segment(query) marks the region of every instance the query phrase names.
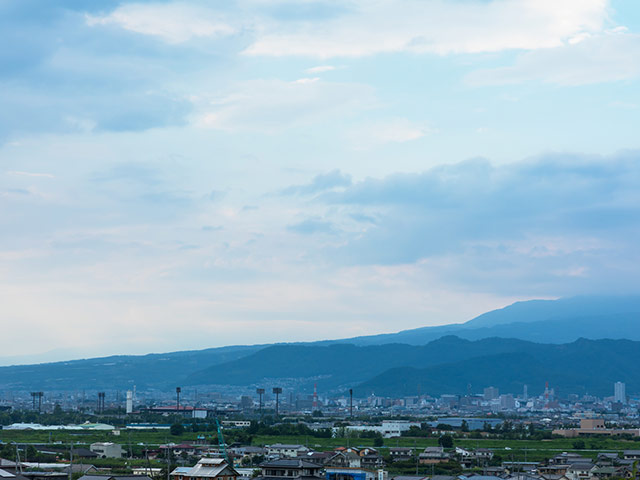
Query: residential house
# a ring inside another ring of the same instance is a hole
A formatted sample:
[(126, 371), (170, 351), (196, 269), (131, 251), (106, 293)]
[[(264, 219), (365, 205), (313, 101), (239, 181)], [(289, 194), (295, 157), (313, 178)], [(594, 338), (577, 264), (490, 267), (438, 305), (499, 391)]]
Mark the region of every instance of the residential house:
[(461, 458), (468, 457), (473, 457), (474, 455), (472, 450), (456, 446), (455, 449), (455, 454), (461, 457)]
[(619, 457), (618, 453), (600, 452), (597, 456), (596, 463), (599, 465), (613, 465), (618, 463)]
[(494, 453), (492, 450), (485, 448), (478, 448), (473, 452), (474, 456), (480, 460), (491, 461), (489, 460), (493, 459)]
[[(391, 477), (391, 480), (429, 480), (429, 476), (415, 475), (397, 475), (393, 477)], [(451, 476), (451, 480), (455, 479)]]
[(406, 447), (389, 447), (389, 453), (393, 461), (405, 461), (413, 459), (414, 452), (412, 448)]
[(375, 472), (369, 470), (356, 468), (351, 468), (327, 467), (325, 470), (325, 476), (326, 480), (376, 480), (377, 477)]
[(566, 478), (570, 480), (591, 480), (594, 476), (591, 471), (594, 469), (595, 465), (589, 462), (585, 462), (583, 463), (574, 463), (570, 465), (565, 474)]
[(192, 467), (181, 467), (174, 469), (171, 473), (172, 480), (237, 480), (239, 476), (238, 472), (222, 458), (202, 458)]
[(295, 458), (300, 456), (310, 451), (311, 450), (303, 445), (298, 445), (282, 444), (279, 443), (275, 444), (266, 446), (267, 451), (267, 455), (273, 457), (282, 457)]
[(298, 458), (315, 463), (319, 465), (325, 465), (335, 456), (336, 452), (332, 451), (328, 451), (320, 452), (310, 451), (305, 454), (298, 457)]
[(26, 478), (21, 475), (17, 473), (8, 471), (6, 470), (0, 469), (0, 480), (27, 480)]
[(588, 463), (590, 460), (576, 453), (570, 452), (564, 452), (549, 459), (549, 464), (559, 465), (563, 464), (568, 465), (575, 463)]
[(327, 459), (324, 465), (332, 467), (343, 468), (347, 467), (350, 468), (361, 468), (361, 457), (354, 452), (342, 451), (338, 451), (333, 454), (329, 459)]
[(89, 474), (81, 477), (77, 480), (153, 480), (152, 478), (146, 475), (108, 475), (110, 474), (104, 475)]
[(172, 456), (184, 455), (191, 456), (198, 456), (203, 455), (207, 451), (212, 449), (206, 445), (197, 445), (186, 443), (178, 444), (170, 443), (165, 445), (160, 445), (159, 450), (166, 453), (168, 451), (170, 451)]
[(450, 455), (446, 452), (445, 452), (443, 447), (427, 447), (423, 452), (419, 454), (419, 464), (436, 464), (446, 462), (450, 459)]
[(286, 479), (309, 480), (316, 480), (323, 477), (322, 472), (322, 466), (317, 464), (300, 459), (281, 458), (276, 460), (265, 462), (260, 465), (261, 469), (261, 476), (257, 478), (260, 480), (279, 480)]
[(232, 448), (228, 451), (233, 454), (233, 456), (241, 459), (241, 461), (245, 459), (249, 459), (252, 463), (257, 460), (257, 461), (261, 462), (266, 454), (266, 449), (262, 447), (256, 446), (243, 446), (241, 447)]
[(375, 470), (383, 468), (385, 464), (384, 460), (381, 455), (377, 453), (369, 453), (361, 456), (360, 460), (361, 468)]

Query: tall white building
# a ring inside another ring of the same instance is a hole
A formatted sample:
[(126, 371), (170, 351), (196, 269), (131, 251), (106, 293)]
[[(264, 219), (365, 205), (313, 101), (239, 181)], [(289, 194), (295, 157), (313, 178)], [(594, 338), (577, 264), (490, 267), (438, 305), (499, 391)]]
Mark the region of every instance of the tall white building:
[(126, 413), (130, 415), (133, 411), (133, 392), (129, 390), (129, 391), (126, 392)]
[(621, 382), (616, 382), (614, 385), (614, 398), (615, 402), (619, 402), (625, 404), (626, 404), (626, 387), (625, 383)]

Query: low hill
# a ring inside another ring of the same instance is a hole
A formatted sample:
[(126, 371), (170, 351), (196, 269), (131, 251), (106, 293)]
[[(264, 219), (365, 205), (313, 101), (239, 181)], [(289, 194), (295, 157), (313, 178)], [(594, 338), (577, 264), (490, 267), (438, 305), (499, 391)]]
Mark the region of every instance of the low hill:
[(423, 367), (500, 352), (518, 352), (527, 342), (494, 338), (472, 342), (451, 336), (446, 336), (423, 346), (416, 346), (401, 344), (392, 344), (373, 346), (358, 346), (347, 344), (339, 344), (322, 346), (312, 345), (278, 345), (268, 347), (245, 357), (196, 372), (186, 378), (185, 384), (190, 385), (215, 384), (246, 385), (262, 383), (270, 379), (286, 379), (302, 388), (310, 389), (315, 382), (325, 390), (343, 387), (377, 375), (393, 367), (400, 366), (414, 366)]
[(421, 368), (412, 367), (402, 368), (393, 368), (359, 385), (355, 390), (362, 396), (371, 394), (400, 396), (415, 395), (418, 390), (432, 394), (452, 393), (465, 394), (469, 384), (476, 393), (486, 386), (494, 386), (505, 392), (521, 392), (526, 383), (531, 394), (541, 393), (547, 380), (558, 394), (574, 393), (581, 394), (589, 393), (601, 396), (612, 395), (614, 382), (622, 381), (626, 383), (628, 391), (640, 391), (640, 372), (633, 367), (640, 359), (640, 342), (621, 340), (594, 340), (580, 339), (569, 344), (549, 345), (530, 343), (520, 344), (517, 352), (497, 353)]
[(140, 388), (148, 387), (162, 389), (175, 388), (176, 382), (184, 377), (186, 372), (193, 372), (208, 366), (231, 361), (259, 350), (261, 346), (226, 347), (192, 351), (185, 351), (161, 354), (152, 354), (136, 356), (130, 355), (115, 356), (31, 365), (21, 365), (0, 367), (0, 388), (7, 390), (50, 390), (105, 389), (110, 390), (131, 388), (135, 385)]

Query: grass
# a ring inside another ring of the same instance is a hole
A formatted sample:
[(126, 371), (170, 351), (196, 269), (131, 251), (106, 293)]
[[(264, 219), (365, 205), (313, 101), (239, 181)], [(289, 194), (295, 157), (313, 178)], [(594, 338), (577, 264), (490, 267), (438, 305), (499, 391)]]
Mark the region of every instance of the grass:
[[(178, 443), (195, 441), (199, 435), (205, 435), (213, 445), (217, 445), (217, 435), (213, 432), (186, 432), (179, 436), (174, 436), (165, 430), (155, 432), (151, 431), (123, 430), (118, 437), (109, 431), (102, 432), (90, 431), (30, 431), (0, 430), (0, 441), (5, 443), (34, 444), (53, 444), (58, 442), (80, 446), (87, 446), (92, 443), (108, 441), (122, 444), (124, 449), (129, 451), (129, 444), (135, 453), (141, 452), (142, 446), (154, 447), (170, 442)], [(602, 437), (583, 438), (586, 449), (578, 450), (573, 447), (574, 439), (528, 440), (520, 440), (455, 438), (453, 445), (470, 448), (490, 448), (504, 460), (525, 461), (535, 461), (544, 459), (564, 451), (573, 451), (589, 457), (595, 457), (598, 451), (620, 451), (630, 449), (640, 449), (640, 442)], [(320, 438), (303, 436), (254, 436), (251, 444), (259, 446), (276, 443), (301, 444), (317, 450), (330, 450), (340, 446), (373, 446), (374, 438)], [(437, 445), (437, 438), (425, 438), (401, 437), (392, 439), (385, 439), (382, 454), (389, 447), (402, 446), (420, 449)]]
[(112, 442), (124, 445), (137, 445), (141, 443), (148, 446), (156, 446), (170, 442), (178, 443), (195, 441), (199, 435), (213, 438), (217, 443), (217, 435), (212, 432), (186, 432), (179, 436), (172, 436), (168, 430), (154, 431), (122, 430), (120, 435), (115, 435), (110, 431), (34, 431), (0, 430), (0, 441), (5, 443), (36, 444), (53, 444), (59, 442), (66, 444), (88, 445), (97, 442)]
[[(493, 450), (506, 461), (513, 459), (515, 461), (536, 461), (553, 456), (561, 452), (568, 451), (578, 452), (587, 457), (595, 457), (599, 451), (621, 451), (629, 449), (638, 449), (640, 442), (607, 438), (585, 438), (585, 449), (575, 449), (573, 445), (574, 439), (528, 440), (483, 439), (457, 438), (453, 441), (455, 446), (471, 448), (489, 448)], [(332, 449), (339, 446), (373, 446), (373, 439), (359, 438), (320, 438), (300, 436), (256, 436), (251, 444), (259, 446), (274, 443), (303, 444), (316, 449)], [(420, 449), (437, 445), (437, 438), (425, 438), (402, 437), (384, 440), (384, 446), (379, 449), (383, 451), (389, 447), (413, 447)]]

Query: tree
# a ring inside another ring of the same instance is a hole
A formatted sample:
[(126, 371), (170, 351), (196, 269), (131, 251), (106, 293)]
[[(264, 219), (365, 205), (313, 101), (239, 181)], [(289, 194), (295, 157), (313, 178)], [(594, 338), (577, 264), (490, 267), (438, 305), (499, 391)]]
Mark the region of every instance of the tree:
[(464, 432), (469, 432), (469, 428), (468, 424), (466, 420), (463, 420), (461, 424), (461, 431)]
[(573, 448), (579, 450), (585, 449), (586, 446), (584, 440), (577, 440), (573, 442)]
[(380, 436), (379, 436), (375, 438), (373, 443), (374, 447), (381, 447), (384, 445), (384, 441), (382, 437)]
[(37, 450), (36, 449), (33, 445), (28, 445), (26, 449), (25, 456), (25, 460), (26, 462), (28, 458), (31, 462), (37, 460), (39, 455)]
[(438, 441), (439, 445), (445, 448), (452, 448), (453, 446), (453, 438), (452, 436), (447, 434), (448, 435), (442, 435), (439, 439)]
[(171, 425), (170, 430), (170, 434), (175, 436), (179, 436), (183, 434), (184, 432), (184, 426), (180, 423), (175, 423)]

